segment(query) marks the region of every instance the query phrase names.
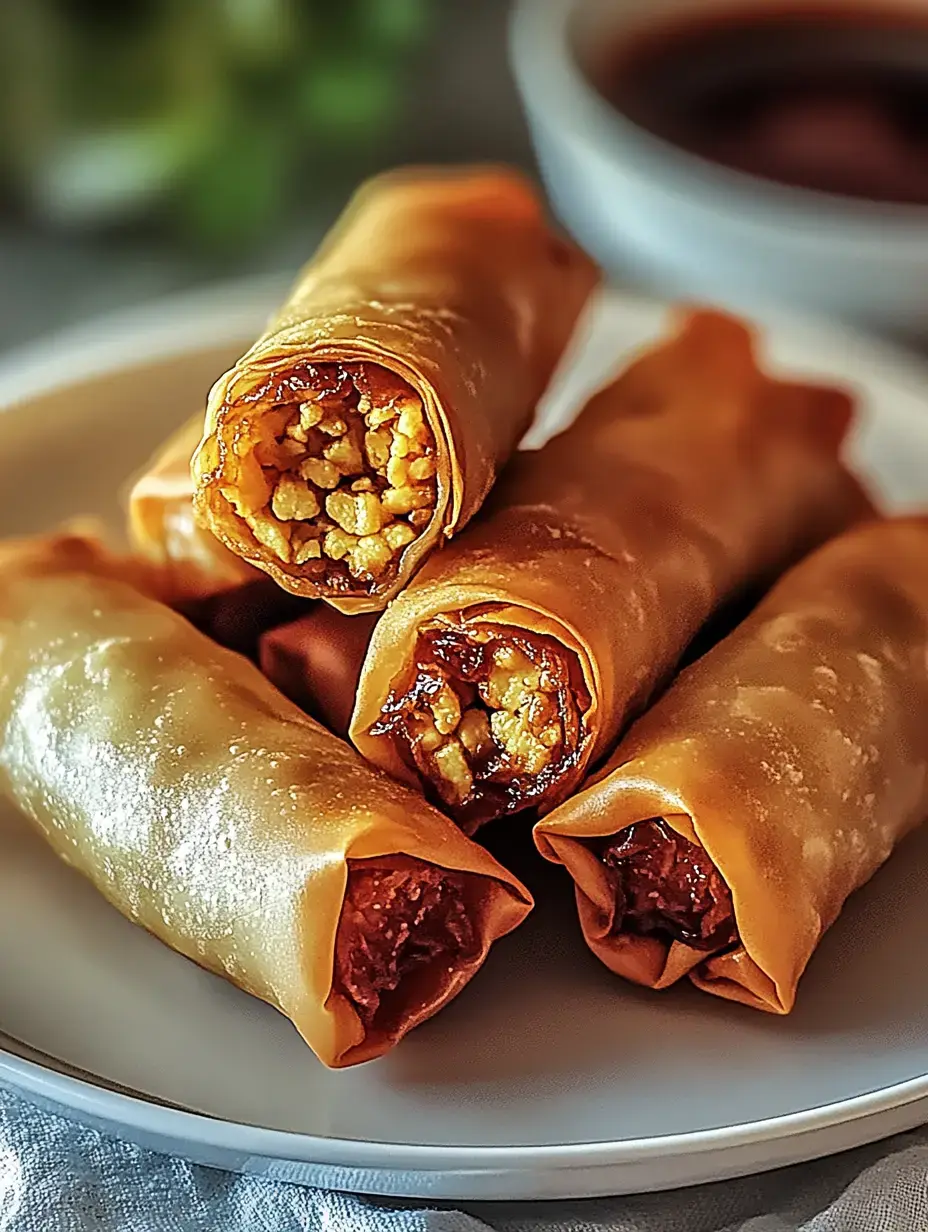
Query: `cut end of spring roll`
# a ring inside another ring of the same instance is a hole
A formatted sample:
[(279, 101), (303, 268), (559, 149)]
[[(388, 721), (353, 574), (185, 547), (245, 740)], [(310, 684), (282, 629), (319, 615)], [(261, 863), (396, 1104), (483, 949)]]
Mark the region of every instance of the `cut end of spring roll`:
[(610, 923), (610, 932), (661, 937), (671, 944), (675, 941), (702, 952), (715, 952), (728, 946), (737, 938), (731, 892), (703, 848), (671, 829), (660, 817), (638, 822), (620, 834), (606, 839), (599, 848), (599, 857), (607, 871), (614, 911)]
[(650, 988), (663, 989), (685, 977), (712, 955), (732, 952), (740, 942), (731, 890), (686, 819), (673, 814), (642, 817), (616, 833), (584, 838), (557, 830), (564, 806), (553, 814), (555, 829), (539, 823), (535, 840), (542, 854), (566, 867), (576, 883), (578, 912), (584, 936), (593, 952), (615, 973)]
[(281, 584), (289, 587), (294, 576), (305, 582), (301, 592), (336, 598), (372, 595), (395, 583), (404, 553), (424, 535), (435, 541), (442, 527), (450, 480), (446, 473), (439, 484), (436, 433), (427, 421), (422, 397), (404, 379), (376, 364), (303, 363), (275, 373), (255, 389), (230, 386), (222, 411), (225, 432), (231, 441), (214, 471), (217, 486), (207, 497), (207, 521), (210, 509), (233, 514), (218, 521), (233, 551), (252, 554), (256, 544), (262, 555), (257, 562)]
[(540, 200), (525, 179), (499, 169), (423, 172), (379, 176), (359, 191), (340, 223), (299, 278), (288, 301), (263, 338), (215, 386), (209, 397), (203, 441), (194, 459), (197, 516), (232, 552), (267, 572), (283, 587), (308, 598), (323, 598), (348, 612), (381, 610), (429, 553), (475, 514), (526, 428), (598, 276), (589, 258), (549, 229)]
[(531, 909), (531, 897), (518, 881), (418, 795), (368, 766), (356, 753), (286, 701), (251, 663), (211, 642), (177, 614), (124, 580), (124, 563), (79, 537), (53, 537), (0, 545), (0, 765), (4, 789), (58, 854), (87, 877), (116, 908), (174, 949), (284, 1012), (327, 1066), (345, 1066), (378, 1057), (457, 994), (481, 966), (495, 940), (514, 929)]
[(408, 1024), (411, 1004), (424, 1008), (447, 997), (463, 968), (480, 960), (480, 942), (473, 918), (472, 895), (466, 874), (450, 872), (415, 860), (396, 859), (391, 863), (364, 861), (350, 863), (345, 897), (336, 937), (333, 991), (348, 1001), (366, 1031), (382, 1037), (395, 1033), (398, 1024)]
[(618, 975), (660, 989), (686, 976), (700, 989), (772, 1013), (789, 1013), (795, 1002), (798, 983), (814, 951), (851, 893), (868, 881), (906, 834), (928, 815), (928, 518), (872, 521), (830, 542), (784, 576), (740, 627), (681, 675), (626, 735), (606, 767), (579, 793), (537, 824), (535, 836), (541, 854), (566, 866), (576, 884), (580, 921), (590, 948)]
[(326, 1008), (336, 1022), (346, 1021), (345, 1046), (332, 1062), (335, 1067), (353, 1065), (382, 1055), (417, 1025), (431, 1017), (460, 992), (484, 962), (492, 942), (523, 919), (526, 908), (488, 896), (483, 878), (473, 873), (442, 867), (398, 854), (389, 859), (349, 860), (347, 883), (335, 940), (332, 985)]
[(560, 799), (565, 792), (565, 782), (575, 780), (588, 744), (585, 720), (590, 701), (575, 655), (555, 639), (525, 630), (446, 616), (418, 628), (413, 667), (405, 681), (392, 689), (368, 735), (373, 739), (391, 742), (396, 755), (413, 770), (468, 834), (489, 820)]

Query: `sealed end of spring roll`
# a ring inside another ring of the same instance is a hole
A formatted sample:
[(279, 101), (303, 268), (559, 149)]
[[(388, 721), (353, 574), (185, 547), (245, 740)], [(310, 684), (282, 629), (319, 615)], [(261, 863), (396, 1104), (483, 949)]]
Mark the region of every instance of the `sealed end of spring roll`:
[(541, 449), (514, 458), (480, 517), (442, 553), (431, 559), (380, 619), (362, 672), (350, 735), (362, 754), (397, 777), (422, 782), (469, 833), (493, 817), (533, 807), (548, 811), (571, 793), (675, 668), (704, 623), (726, 603), (772, 576), (870, 509), (867, 498), (839, 461), (839, 448), (851, 418), (851, 400), (839, 390), (772, 381), (756, 365), (749, 329), (727, 316), (706, 312), (690, 315), (677, 336), (641, 358), (588, 405), (572, 426)]
[(180, 428), (160, 450), (130, 490), (128, 505), (128, 536), (139, 561), (153, 566), (159, 577), (159, 597), (180, 612), (215, 641), (250, 657), (257, 657), (260, 637), (268, 630), (301, 616), (311, 605), (282, 590), (264, 574), (237, 557), (196, 521), (193, 508), (194, 485), (189, 463), (201, 436), (202, 419), (199, 415)]
[(378, 1056), (458, 993), (480, 966), (493, 942), (516, 926), (531, 908), (529, 893), (485, 852), (417, 795), (370, 768), (351, 750), (286, 701), (248, 661), (211, 643), (180, 616), (120, 579), (122, 565), (79, 539), (52, 538), (5, 545), (0, 551), (0, 761), (4, 791), (31, 819), (54, 850), (88, 878), (124, 915), (200, 965), (222, 975), (286, 1013), (323, 1063), (342, 1067)]
[(202, 436), (202, 415), (198, 414), (169, 438), (132, 486), (128, 502), (128, 533), (133, 549), (143, 558), (158, 566), (164, 575), (168, 599), (177, 603), (207, 599), (261, 579), (260, 573), (225, 547), (212, 533), (197, 523), (193, 507), (194, 484), (190, 469), (192, 456)]
[(363, 660), (378, 617), (372, 614), (349, 617), (324, 604), (318, 604), (298, 619), (265, 632), (260, 639), (259, 664), (266, 677), (286, 696), (340, 737), (347, 737)]
[(590, 947), (613, 971), (644, 985), (663, 988), (685, 975), (707, 992), (779, 1014), (792, 1009), (799, 979), (820, 940), (852, 892), (867, 881), (908, 831), (928, 815), (928, 518), (870, 523), (831, 542), (785, 576), (741, 627), (682, 675), (650, 711), (631, 728), (606, 767), (585, 789), (538, 824), (535, 839), (545, 857), (564, 863), (575, 880), (581, 924)]
[(342, 220), (299, 278), (288, 300), (261, 340), (216, 384), (208, 399), (204, 439), (194, 461), (197, 516), (233, 553), (262, 569), (295, 595), (324, 598), (347, 611), (378, 611), (400, 590), (426, 556), (473, 517), (523, 434), (597, 278), (593, 265), (577, 248), (551, 231), (533, 188), (512, 172), (489, 170), (395, 173), (377, 178), (360, 190)]

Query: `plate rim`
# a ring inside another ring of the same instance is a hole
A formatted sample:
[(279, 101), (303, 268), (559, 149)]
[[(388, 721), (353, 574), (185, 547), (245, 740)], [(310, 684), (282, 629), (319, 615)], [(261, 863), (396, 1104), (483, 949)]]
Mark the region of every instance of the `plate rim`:
[[(531, 1145), (471, 1146), (387, 1142), (315, 1135), (234, 1121), (166, 1103), (144, 1092), (115, 1086), (99, 1075), (75, 1076), (66, 1062), (0, 1034), (0, 1086), (59, 1105), (63, 1110), (105, 1122), (117, 1132), (153, 1133), (176, 1144), (194, 1144), (233, 1154), (299, 1162), (323, 1168), (372, 1170), (386, 1177), (411, 1173), (453, 1173), (460, 1179), (490, 1172), (520, 1174), (566, 1169), (612, 1170), (688, 1156), (706, 1156), (850, 1128), (928, 1102), (928, 1073), (814, 1108), (732, 1125), (649, 1137)], [(25, 400), (98, 376), (248, 338), (278, 300), (283, 282), (276, 277), (239, 280), (164, 298), (68, 328), (0, 354), (0, 413), (14, 412)], [(878, 374), (898, 389), (928, 389), (928, 361), (894, 343), (869, 336), (842, 324), (773, 311), (753, 317), (776, 333), (795, 336), (802, 330), (810, 351), (817, 343), (825, 354), (852, 345), (856, 364)], [(603, 298), (637, 319), (651, 319), (671, 307), (657, 298), (605, 288)], [(362, 1191), (414, 1196), (422, 1190), (372, 1185), (370, 1176)], [(863, 1145), (886, 1135), (871, 1123), (870, 1130), (834, 1149)], [(752, 1162), (749, 1172), (796, 1161), (782, 1153), (766, 1163)], [(907, 416), (915, 431), (928, 432), (928, 406), (924, 423)], [(511, 1187), (504, 1192), (498, 1187), (484, 1197), (511, 1197)], [(585, 1186), (583, 1195), (617, 1191)], [(16, 1051), (18, 1046), (42, 1060), (32, 1060)], [(721, 1174), (707, 1170), (701, 1179), (714, 1179)], [(582, 1196), (567, 1190), (547, 1196)], [(475, 1197), (472, 1188), (459, 1196)]]
[[(928, 1074), (833, 1103), (789, 1114), (734, 1125), (674, 1134), (596, 1142), (485, 1147), (395, 1143), (314, 1135), (237, 1122), (165, 1103), (152, 1096), (62, 1072), (63, 1063), (47, 1054), (48, 1066), (21, 1056), (0, 1046), (0, 1082), (75, 1110), (81, 1108), (100, 1120), (214, 1148), (328, 1166), (367, 1169), (471, 1172), (555, 1166), (605, 1169), (663, 1159), (778, 1142), (848, 1125), (928, 1101)], [(132, 1110), (133, 1117), (111, 1116), (108, 1103), (116, 1110)], [(355, 1158), (345, 1159), (346, 1148)], [(237, 1140), (244, 1133), (249, 1141)]]

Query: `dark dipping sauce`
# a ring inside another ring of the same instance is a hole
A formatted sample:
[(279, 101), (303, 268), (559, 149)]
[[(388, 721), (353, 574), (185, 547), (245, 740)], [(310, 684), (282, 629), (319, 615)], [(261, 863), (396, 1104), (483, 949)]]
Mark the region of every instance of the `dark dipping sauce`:
[(928, 204), (928, 9), (918, 12), (887, 0), (885, 6), (830, 8), (793, 4), (745, 12), (735, 7), (693, 20), (667, 21), (624, 41), (592, 66), (594, 83), (607, 100), (634, 123), (690, 152), (746, 173), (788, 185), (857, 198), (901, 204)]
[(613, 881), (616, 907), (613, 934), (629, 933), (642, 936), (656, 936), (669, 942), (678, 941), (695, 949), (713, 952), (730, 947), (737, 939), (732, 898), (727, 885), (704, 850), (676, 832), (661, 818), (640, 822), (601, 842), (600, 855)]

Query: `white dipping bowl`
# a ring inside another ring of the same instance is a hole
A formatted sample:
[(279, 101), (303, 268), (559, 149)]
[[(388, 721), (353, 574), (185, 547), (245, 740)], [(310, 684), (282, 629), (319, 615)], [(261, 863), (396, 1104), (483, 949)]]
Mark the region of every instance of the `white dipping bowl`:
[[(928, 207), (871, 203), (780, 185), (734, 171), (687, 152), (643, 130), (610, 105), (592, 86), (585, 67), (602, 48), (646, 26), (689, 13), (703, 15), (712, 8), (731, 9), (731, 0), (516, 0), (510, 28), (512, 61), (542, 173), (555, 210), (575, 237), (613, 276), (675, 296), (706, 299), (748, 311), (784, 304), (848, 319), (905, 337), (928, 336)], [(849, 0), (818, 0), (819, 10), (828, 2), (846, 11)], [(741, 14), (752, 0), (741, 0)]]

